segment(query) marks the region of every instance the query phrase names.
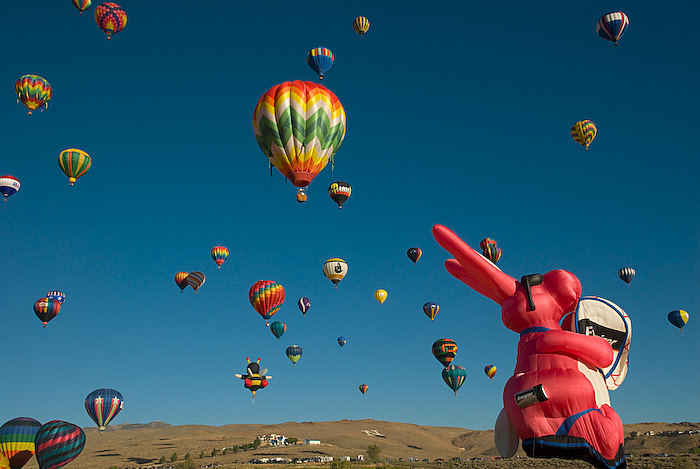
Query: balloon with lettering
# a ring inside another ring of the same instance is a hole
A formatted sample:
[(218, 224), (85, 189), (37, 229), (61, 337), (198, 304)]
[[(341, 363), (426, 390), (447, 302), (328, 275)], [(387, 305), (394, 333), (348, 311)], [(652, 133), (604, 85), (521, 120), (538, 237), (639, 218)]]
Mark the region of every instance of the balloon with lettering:
[(35, 437), (42, 424), (36, 420), (28, 417), (20, 417), (8, 421), (0, 427), (0, 453), (8, 458), (11, 469), (21, 468), (26, 464), (35, 452)]
[(85, 407), (88, 414), (99, 428), (101, 435), (105, 428), (119, 413), (124, 407), (124, 401), (121, 393), (113, 389), (103, 388), (94, 391), (87, 395), (85, 402)]
[(249, 290), (249, 301), (255, 310), (265, 321), (265, 325), (269, 326), (269, 320), (281, 307), (285, 299), (285, 291), (283, 286), (275, 281), (267, 280), (261, 280), (252, 285)]
[(229, 251), (226, 247), (222, 246), (215, 246), (211, 251), (211, 256), (212, 258), (218, 266), (218, 268), (226, 261), (229, 256)]
[(433, 302), (426, 302), (423, 306), (423, 310), (427, 317), (428, 316), (432, 322), (439, 311), (440, 308), (439, 305)]
[(574, 312), (582, 292), (581, 283), (571, 272), (556, 270), (543, 274), (524, 275), (519, 281), (503, 272), (444, 226), (437, 225), (432, 229), (435, 240), (455, 258), (444, 262), (448, 272), (475, 290), (501, 306), (501, 317), (505, 326), (519, 335), (518, 353), (514, 373), (505, 386), (503, 394), (503, 407), (495, 426), (495, 446), (503, 457), (513, 457), (521, 439), (524, 452), (530, 457), (576, 459), (582, 459), (599, 468), (625, 467), (623, 422), (611, 407), (605, 379), (599, 370), (611, 366), (615, 360), (615, 353), (607, 338), (563, 330), (560, 322), (564, 316)]
[(95, 14), (95, 19), (98, 27), (104, 31), (107, 36), (108, 40), (111, 39), (111, 36), (123, 30), (127, 22), (127, 16), (124, 10), (118, 5), (111, 2), (107, 2), (96, 7)]
[(369, 30), (370, 24), (369, 20), (363, 16), (358, 16), (353, 22), (353, 28), (361, 37)]
[(615, 43), (616, 47), (619, 40), (625, 33), (630, 23), (629, 19), (625, 13), (619, 11), (617, 12), (612, 12), (602, 16), (599, 20), (596, 26), (596, 30), (599, 36), (604, 39)]
[(636, 274), (636, 270), (630, 267), (624, 267), (618, 270), (618, 277), (623, 281), (629, 286), (631, 282), (634, 278)]
[(48, 108), (48, 102), (52, 97), (52, 88), (47, 80), (37, 75), (27, 74), (19, 78), (16, 82), (15, 89), (18, 99), (28, 110), (28, 114), (31, 115), (33, 111), (39, 108), (44, 107)]
[(83, 449), (85, 444), (85, 432), (79, 427), (70, 423), (58, 420), (53, 420), (41, 426), (36, 435), (35, 441), (36, 449), (36, 456), (40, 469), (57, 469), (69, 463), (79, 456)]
[(4, 201), (7, 201), (7, 198), (15, 194), (20, 188), (20, 184), (19, 180), (14, 177), (9, 175), (5, 175), (0, 177), (0, 193), (4, 197)]
[(422, 255), (422, 251), (420, 248), (416, 247), (408, 248), (407, 255), (409, 258), (414, 264), (415, 265)]
[(486, 365), (484, 369), (485, 374), (491, 379), (494, 377), (497, 371), (497, 367), (494, 365)]
[(175, 281), (178, 286), (181, 290), (182, 293), (186, 287), (189, 286), (188, 280), (189, 272), (178, 272), (175, 276)]
[(447, 338), (443, 338), (434, 342), (432, 346), (432, 352), (436, 359), (447, 369), (450, 364), (455, 357), (457, 352), (458, 348), (454, 340)]
[(34, 311), (36, 315), (42, 322), (44, 328), (46, 327), (47, 323), (55, 317), (59, 313), (61, 308), (61, 304), (58, 300), (51, 298), (46, 297), (40, 299), (35, 302), (34, 307)]
[(331, 199), (338, 204), (340, 210), (342, 209), (342, 205), (350, 196), (352, 191), (351, 186), (347, 183), (343, 181), (337, 181), (330, 184), (328, 192)]
[(286, 350), (286, 354), (287, 356), (293, 364), (293, 366), (296, 366), (296, 362), (301, 358), (302, 354), (303, 353), (302, 348), (297, 345), (291, 345), (293, 346), (289, 346)]
[(684, 327), (688, 321), (690, 317), (689, 313), (684, 310), (674, 310), (668, 314), (668, 319), (670, 323), (679, 328), (682, 333), (682, 327)]
[(463, 384), (466, 378), (466, 370), (462, 366), (456, 365), (451, 365), (442, 371), (442, 377), (444, 381), (454, 392), (456, 397), (459, 389)]
[(286, 324), (280, 321), (275, 321), (270, 324), (270, 329), (274, 336), (279, 340), (279, 339), (285, 332), (287, 328)]
[(375, 291), (374, 296), (377, 301), (381, 304), (387, 299), (388, 295), (387, 291), (382, 289), (379, 289)]
[(335, 284), (336, 290), (338, 284), (346, 275), (348, 270), (348, 266), (346, 262), (342, 259), (338, 258), (329, 259), (324, 263), (323, 270), (324, 275)]

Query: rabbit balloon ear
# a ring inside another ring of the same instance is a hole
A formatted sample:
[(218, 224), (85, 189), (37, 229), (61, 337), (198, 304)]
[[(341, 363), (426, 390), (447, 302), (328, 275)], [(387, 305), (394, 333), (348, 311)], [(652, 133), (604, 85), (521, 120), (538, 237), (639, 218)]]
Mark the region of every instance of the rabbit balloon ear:
[(515, 293), (517, 286), (517, 281), (497, 268), (494, 264), (465, 243), (452, 231), (441, 225), (434, 225), (433, 234), (437, 242), (456, 258), (445, 261), (446, 269), (454, 276), (478, 292), (500, 304)]

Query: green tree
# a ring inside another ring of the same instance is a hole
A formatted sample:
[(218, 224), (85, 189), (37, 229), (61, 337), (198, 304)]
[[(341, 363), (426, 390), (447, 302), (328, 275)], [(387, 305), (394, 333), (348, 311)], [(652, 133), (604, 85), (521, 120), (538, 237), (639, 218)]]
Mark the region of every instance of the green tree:
[(690, 458), (679, 457), (675, 457), (672, 462), (673, 466), (671, 466), (675, 469), (691, 469), (695, 466), (691, 460), (690, 462)]
[(183, 463), (179, 463), (175, 466), (179, 469), (198, 469), (196, 464), (191, 460), (187, 460)]
[(215, 448), (213, 448), (211, 452), (211, 457), (215, 457), (218, 453), (218, 450)]
[(236, 446), (233, 446), (233, 452), (236, 453), (240, 450), (239, 449), (238, 445), (234, 445)]
[(185, 460), (190, 460), (191, 458), (191, 457), (190, 453), (186, 453), (184, 457)]
[(689, 450), (689, 453), (692, 454), (700, 454), (700, 446), (696, 447), (694, 447)]
[(175, 462), (177, 459), (178, 458), (176, 453), (175, 452), (171, 455), (170, 460), (171, 462)]
[(108, 468), (109, 469), (118, 469), (118, 467), (119, 466), (113, 465)]
[(160, 457), (159, 464), (164, 464), (166, 463), (166, 459), (164, 455)]
[(298, 441), (298, 439), (296, 438), (288, 438), (287, 440), (288, 444), (293, 445), (297, 443)]
[(200, 453), (199, 458), (202, 459), (204, 458), (204, 453), (203, 449)]
[(229, 447), (227, 447), (223, 449), (222, 454), (224, 455), (228, 454), (229, 449), (227, 448)]
[(253, 443), (253, 445), (252, 443), (253, 449), (258, 449), (260, 446), (261, 442), (259, 438), (256, 438)]
[(369, 458), (371, 462), (375, 463), (379, 462), (380, 458), (381, 449), (375, 444), (369, 446), (367, 450), (368, 458)]

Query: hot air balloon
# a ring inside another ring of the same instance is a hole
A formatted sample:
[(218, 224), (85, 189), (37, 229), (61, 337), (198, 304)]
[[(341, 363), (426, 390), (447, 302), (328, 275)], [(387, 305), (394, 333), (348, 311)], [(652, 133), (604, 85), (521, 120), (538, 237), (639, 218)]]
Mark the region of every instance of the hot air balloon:
[(91, 158), (87, 153), (79, 149), (71, 148), (61, 152), (58, 159), (59, 166), (68, 178), (71, 186), (75, 183), (77, 179), (86, 174), (91, 167)]
[(624, 267), (618, 270), (618, 277), (623, 281), (629, 286), (631, 282), (635, 276), (636, 272), (634, 268), (628, 267)]
[(0, 453), (0, 469), (11, 469), (10, 463), (9, 459)]
[(338, 337), (337, 340), (338, 343), (341, 348), (345, 345), (347, 341), (345, 337), (341, 336), (342, 337)]
[(630, 23), (627, 15), (622, 12), (612, 12), (600, 17), (596, 26), (596, 31), (601, 38), (614, 42), (616, 47), (618, 45), (618, 41), (625, 33)]
[(588, 152), (589, 146), (596, 136), (597, 134), (597, 127), (592, 121), (588, 120), (582, 120), (584, 121), (579, 121), (574, 124), (571, 129), (571, 135), (574, 140), (578, 143), (585, 147)]
[(7, 201), (7, 198), (11, 196), (17, 192), (20, 188), (20, 182), (14, 177), (9, 175), (5, 175), (0, 177), (0, 192), (4, 197), (4, 201)]
[(334, 55), (329, 49), (322, 47), (318, 47), (310, 50), (307, 56), (307, 63), (314, 72), (318, 73), (319, 77), (322, 80), (325, 73), (332, 67), (334, 60)]
[(347, 183), (343, 181), (338, 181), (331, 183), (328, 189), (328, 193), (331, 199), (337, 203), (340, 209), (342, 209), (342, 204), (350, 197), (351, 193), (351, 186)]
[(422, 255), (422, 250), (417, 247), (413, 247), (409, 249), (408, 248), (407, 255), (409, 258), (414, 264), (415, 265)]
[(285, 333), (287, 326), (285, 323), (279, 321), (275, 321), (270, 324), (270, 329), (274, 336), (279, 340), (280, 337)]
[(379, 289), (375, 291), (374, 296), (377, 301), (381, 304), (387, 299), (388, 295), (389, 294), (385, 291), (387, 290)]
[(42, 424), (33, 418), (24, 417), (20, 417), (11, 420), (3, 424), (0, 428), (0, 454), (4, 455), (9, 461), (9, 464), (12, 469), (18, 469), (23, 467), (33, 455), (35, 451), (35, 436)]
[(40, 469), (57, 469), (67, 464), (79, 456), (83, 449), (85, 444), (85, 434), (81, 428), (73, 424), (58, 420), (53, 420), (41, 426), (36, 435), (35, 441), (36, 449), (36, 456)]
[(224, 263), (229, 256), (229, 251), (226, 247), (222, 246), (215, 246), (211, 251), (211, 257), (216, 263), (220, 267)]
[(494, 365), (486, 365), (484, 369), (485, 374), (491, 379), (493, 378), (497, 371), (497, 367)]
[(38, 75), (26, 74), (21, 77), (16, 81), (15, 90), (18, 97), (18, 101), (22, 102), (28, 109), (28, 114), (31, 115), (33, 111), (43, 106), (48, 107), (48, 102), (52, 96), (52, 88), (48, 81)]
[(432, 348), (432, 352), (436, 359), (447, 368), (450, 364), (454, 358), (457, 352), (457, 345), (452, 339), (444, 338), (438, 340), (433, 343)]
[(187, 278), (189, 276), (189, 272), (178, 272), (175, 276), (175, 281), (178, 286), (181, 290), (181, 294), (183, 292), (185, 288), (189, 285)]
[(254, 133), (258, 144), (265, 155), (276, 168), (297, 187), (306, 187), (313, 179), (329, 162), (333, 165), (334, 156), (344, 139), (346, 127), (346, 117), (344, 108), (336, 96), (322, 85), (310, 82), (293, 81), (274, 86), (261, 97), (254, 111), (253, 120)]
[(308, 311), (310, 307), (310, 302), (309, 298), (304, 297), (300, 297), (298, 301), (298, 307), (302, 313), (304, 318), (306, 316), (305, 315)]
[(444, 381), (454, 392), (457, 397), (457, 392), (464, 382), (466, 378), (466, 370), (462, 366), (456, 365), (451, 365), (442, 371), (442, 377)]
[(303, 203), (307, 201), (307, 197), (306, 190), (304, 187), (300, 187), (297, 191), (297, 202), (299, 203)]
[(266, 375), (268, 369), (263, 369), (261, 370), (259, 366), (260, 358), (258, 358), (256, 362), (251, 363), (249, 357), (245, 357), (248, 363), (246, 373), (245, 375), (241, 374), (235, 374), (234, 377), (244, 380), (244, 384), (245, 388), (250, 390), (254, 399), (256, 391), (267, 386), (268, 384), (268, 380), (272, 378), (272, 376)]
[(111, 39), (111, 36), (121, 31), (125, 26), (127, 22), (127, 16), (124, 10), (118, 5), (111, 2), (107, 2), (96, 7), (95, 14), (95, 19), (98, 26), (101, 29), (106, 33), (108, 40)]
[(370, 24), (369, 20), (363, 16), (358, 16), (353, 22), (353, 27), (356, 32), (361, 36), (369, 30)]
[(53, 299), (57, 301), (62, 305), (66, 298), (66, 294), (60, 291), (51, 291), (47, 293), (46, 297), (49, 298)]
[(440, 308), (439, 305), (433, 302), (426, 302), (423, 306), (423, 310), (424, 312), (431, 320), (432, 321), (439, 311)]
[(117, 391), (113, 389), (103, 388), (94, 391), (87, 395), (85, 402), (85, 407), (87, 412), (90, 417), (96, 424), (99, 428), (101, 435), (108, 424), (117, 416), (124, 406), (124, 401), (122, 395)]
[(55, 299), (46, 297), (47, 298), (42, 298), (36, 301), (34, 305), (34, 311), (37, 316), (42, 322), (45, 329), (47, 323), (57, 315), (60, 311), (61, 307), (61, 303)]
[(200, 272), (197, 271), (189, 273), (186, 279), (188, 285), (192, 287), (196, 293), (199, 288), (204, 284), (206, 279), (204, 274)]
[(485, 238), (480, 242), (480, 246), (482, 250), (482, 254), (493, 263), (497, 263), (501, 256), (501, 249), (497, 247), (497, 242), (490, 238)]
[(291, 345), (293, 346), (289, 346), (286, 350), (286, 354), (288, 358), (292, 361), (293, 365), (294, 366), (295, 366), (297, 361), (301, 358), (302, 354), (302, 348), (297, 345)]
[(668, 314), (668, 318), (669, 322), (680, 329), (682, 333), (682, 328), (688, 321), (690, 316), (686, 311), (682, 310), (674, 310)]
[(359, 386), (359, 388), (360, 392), (364, 395), (366, 392), (368, 388), (368, 385), (364, 384), (363, 384)]
[(343, 259), (337, 258), (332, 258), (325, 261), (323, 268), (323, 272), (325, 276), (335, 284), (337, 290), (337, 284), (346, 276), (348, 269), (347, 263)]
[(92, 0), (72, 0), (74, 6), (79, 10), (80, 14), (91, 6), (92, 2)]
[(269, 326), (268, 320), (280, 309), (285, 299), (285, 291), (282, 285), (274, 281), (268, 280), (261, 280), (252, 285), (249, 291), (249, 299), (252, 306), (265, 320), (265, 325)]

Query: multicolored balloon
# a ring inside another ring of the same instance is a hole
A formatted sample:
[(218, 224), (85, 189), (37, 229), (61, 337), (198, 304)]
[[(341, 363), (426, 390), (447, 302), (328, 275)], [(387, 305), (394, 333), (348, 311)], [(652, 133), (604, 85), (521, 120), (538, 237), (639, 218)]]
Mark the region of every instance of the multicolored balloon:
[(375, 291), (374, 296), (377, 301), (381, 304), (387, 299), (388, 295), (387, 291), (382, 289), (379, 289)]
[(270, 329), (274, 336), (279, 340), (279, 339), (285, 332), (288, 326), (284, 323), (279, 321), (275, 321), (270, 324)]
[(42, 298), (36, 301), (34, 305), (34, 311), (37, 316), (42, 322), (45, 329), (47, 323), (57, 315), (60, 311), (61, 307), (61, 303), (55, 299), (46, 297), (47, 298)]
[(280, 309), (285, 299), (285, 291), (282, 285), (274, 281), (268, 280), (261, 280), (252, 285), (249, 290), (249, 301), (255, 310), (265, 321), (265, 325), (269, 326), (268, 320)]
[(121, 31), (125, 26), (127, 22), (127, 16), (124, 10), (118, 5), (111, 2), (107, 2), (96, 7), (95, 14), (95, 19), (98, 26), (101, 29), (106, 33), (108, 40), (111, 39), (111, 36)]
[(57, 469), (67, 464), (79, 456), (83, 449), (85, 444), (85, 434), (81, 428), (73, 424), (58, 420), (53, 420), (41, 426), (35, 437), (36, 456), (40, 469)]
[(338, 181), (331, 183), (328, 189), (328, 193), (331, 199), (338, 204), (340, 210), (342, 208), (342, 204), (350, 197), (351, 193), (351, 186), (347, 183), (343, 181)]
[(626, 14), (620, 11), (621, 12), (612, 12), (605, 15), (600, 18), (596, 26), (596, 33), (602, 38), (615, 43), (616, 47), (619, 40), (625, 33), (630, 23), (629, 19)]
[(634, 277), (635, 277), (636, 273), (635, 269), (634, 269), (630, 267), (624, 267), (618, 270), (618, 277), (623, 281), (629, 286)]
[(367, 18), (363, 16), (358, 16), (353, 22), (353, 29), (362, 37), (368, 30), (370, 26), (370, 22)]
[(680, 329), (682, 333), (682, 327), (688, 322), (690, 315), (684, 310), (674, 310), (668, 314), (668, 318), (669, 322)]
[(79, 149), (71, 148), (61, 152), (58, 159), (59, 166), (64, 173), (69, 179), (70, 185), (73, 186), (77, 179), (86, 174), (91, 167), (91, 158), (87, 153)]
[(24, 417), (20, 417), (11, 420), (3, 424), (0, 428), (0, 454), (4, 455), (9, 461), (9, 464), (12, 469), (18, 469), (23, 467), (29, 460), (35, 452), (35, 437), (42, 424), (33, 418)]
[(345, 345), (347, 341), (345, 337), (341, 336), (337, 338), (337, 341), (339, 345), (341, 348)]
[(442, 371), (442, 377), (444, 381), (454, 392), (456, 397), (458, 389), (463, 385), (466, 378), (466, 370), (462, 366), (456, 365), (451, 365)]
[(414, 264), (415, 265), (422, 255), (422, 251), (420, 248), (416, 247), (408, 248), (407, 255), (409, 258)]
[(359, 388), (360, 392), (364, 395), (367, 391), (368, 389), (368, 385), (364, 384), (363, 384), (359, 386)]
[(62, 305), (66, 298), (66, 294), (60, 291), (49, 291), (46, 296), (47, 298), (51, 298), (57, 301)]
[(0, 177), (0, 192), (4, 197), (4, 201), (7, 201), (7, 198), (11, 196), (17, 192), (20, 188), (20, 182), (14, 177), (9, 175), (5, 175)]
[(189, 275), (189, 272), (178, 272), (175, 276), (175, 281), (178, 286), (181, 290), (181, 294), (184, 290), (189, 284), (187, 279)]
[(299, 308), (303, 315), (304, 318), (306, 316), (305, 315), (308, 311), (310, 307), (310, 299), (306, 297), (300, 297), (297, 303)]
[(332, 67), (334, 60), (334, 55), (329, 49), (322, 47), (318, 47), (310, 50), (307, 56), (307, 63), (314, 72), (318, 73), (320, 79), (322, 80), (325, 73)]
[(79, 10), (80, 14), (91, 6), (92, 2), (92, 0), (72, 0), (74, 6)]
[(292, 361), (294, 367), (295, 365), (296, 367), (296, 362), (301, 358), (302, 354), (302, 348), (297, 345), (291, 345), (293, 346), (289, 346), (286, 350), (286, 354), (288, 358)]
[(484, 369), (485, 374), (491, 379), (492, 379), (495, 375), (497, 371), (497, 367), (494, 365), (486, 365)]
[(323, 272), (325, 276), (335, 284), (335, 288), (337, 289), (337, 285), (346, 275), (348, 270), (348, 266), (346, 262), (342, 259), (338, 258), (332, 258), (325, 261), (323, 268)]
[(188, 285), (192, 287), (196, 293), (199, 288), (205, 283), (206, 278), (204, 274), (200, 272), (197, 271), (189, 273), (186, 279)]
[(596, 136), (597, 134), (597, 127), (592, 121), (588, 120), (583, 120), (575, 123), (571, 128), (571, 135), (574, 140), (578, 143), (585, 147), (588, 152), (589, 146)]
[(482, 250), (482, 254), (488, 259), (495, 264), (497, 263), (501, 256), (501, 249), (497, 247), (497, 242), (490, 238), (485, 238), (480, 242), (480, 246)]
[(423, 306), (423, 310), (427, 317), (428, 316), (432, 322), (439, 311), (440, 308), (439, 305), (433, 302), (426, 302)]
[(216, 263), (219, 267), (226, 261), (229, 256), (229, 251), (226, 247), (222, 246), (215, 246), (211, 251), (211, 257)]
[(306, 187), (313, 179), (329, 162), (333, 165), (334, 157), (345, 137), (346, 125), (346, 117), (345, 110), (335, 94), (318, 83), (299, 81), (290, 81), (272, 87), (260, 99), (254, 111), (253, 118), (254, 133), (259, 146), (269, 161), (274, 166), (297, 187)]
[(52, 96), (52, 88), (48, 81), (37, 75), (27, 74), (19, 78), (15, 85), (15, 90), (18, 97), (18, 101), (22, 102), (28, 109), (28, 114), (31, 115), (33, 111), (43, 106), (48, 107), (48, 102)]
[(0, 453), (0, 469), (11, 469), (10, 462), (8, 458)]
[(446, 338), (442, 338), (434, 342), (432, 346), (432, 352), (436, 359), (447, 369), (450, 364), (455, 357), (457, 352), (458, 347), (455, 342), (451, 339)]
[(92, 392), (85, 398), (85, 407), (88, 414), (99, 428), (101, 435), (106, 427), (119, 413), (124, 407), (124, 403), (122, 395), (117, 390), (106, 388), (102, 388)]

